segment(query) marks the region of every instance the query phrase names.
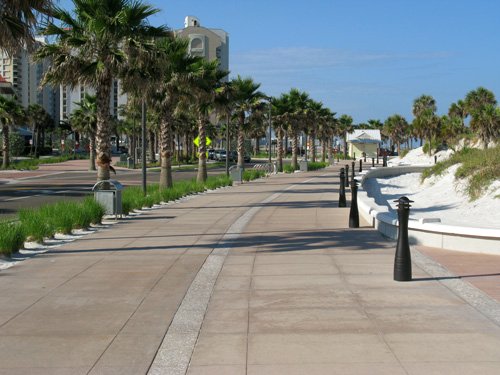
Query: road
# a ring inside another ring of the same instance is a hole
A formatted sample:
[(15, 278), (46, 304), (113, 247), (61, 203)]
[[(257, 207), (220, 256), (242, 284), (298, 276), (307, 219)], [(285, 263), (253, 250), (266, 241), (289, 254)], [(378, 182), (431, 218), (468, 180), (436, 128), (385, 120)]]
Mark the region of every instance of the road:
[[(54, 169), (43, 173), (27, 172), (25, 177), (13, 178), (2, 178), (0, 173), (0, 220), (14, 217), (21, 208), (35, 207), (63, 200), (79, 200), (83, 197), (90, 194), (92, 187), (96, 181), (96, 173), (83, 170), (64, 170), (58, 171)], [(124, 186), (141, 185), (142, 181), (142, 175), (140, 170), (117, 169), (117, 174), (111, 177), (121, 182)], [(197, 172), (190, 170), (173, 170), (173, 181), (195, 178)], [(159, 171), (148, 171), (147, 176), (148, 183), (159, 182)], [(224, 168), (208, 169), (209, 175), (217, 175), (224, 172)]]

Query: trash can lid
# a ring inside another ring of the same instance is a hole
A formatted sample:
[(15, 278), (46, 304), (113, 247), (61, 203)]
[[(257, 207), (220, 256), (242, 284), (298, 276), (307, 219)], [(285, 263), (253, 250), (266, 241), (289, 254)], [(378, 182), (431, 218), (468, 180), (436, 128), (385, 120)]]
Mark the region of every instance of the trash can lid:
[(116, 180), (103, 180), (99, 181), (93, 186), (92, 191), (95, 191), (99, 190), (100, 186), (106, 183), (107, 183), (113, 186), (115, 191), (116, 190), (119, 191), (123, 190), (123, 185), (119, 182)]

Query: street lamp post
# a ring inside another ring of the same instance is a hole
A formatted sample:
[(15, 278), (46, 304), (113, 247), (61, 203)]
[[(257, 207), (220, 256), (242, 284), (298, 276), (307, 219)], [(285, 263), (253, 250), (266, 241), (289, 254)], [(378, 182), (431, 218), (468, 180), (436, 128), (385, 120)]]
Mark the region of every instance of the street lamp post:
[(142, 101), (142, 117), (141, 121), (142, 131), (142, 151), (141, 149), (142, 157), (142, 185), (143, 193), (145, 196), (147, 192), (146, 179), (146, 105), (144, 99)]
[(272, 102), (272, 98), (271, 97), (267, 97), (267, 98), (269, 102), (269, 120), (268, 118), (269, 124), (269, 140), (268, 144), (269, 150), (268, 149), (269, 154), (268, 156), (270, 165), (272, 162), (272, 155), (271, 151), (272, 147), (272, 125), (271, 118)]

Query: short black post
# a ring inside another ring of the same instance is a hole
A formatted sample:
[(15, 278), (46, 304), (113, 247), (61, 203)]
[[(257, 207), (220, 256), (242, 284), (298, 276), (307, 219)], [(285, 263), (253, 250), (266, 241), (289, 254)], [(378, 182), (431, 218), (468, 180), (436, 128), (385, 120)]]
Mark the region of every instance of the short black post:
[(375, 160), (372, 156), (372, 167), (376, 166), (375, 165)]
[(337, 163), (341, 162), (340, 161), (339, 157), (339, 153), (337, 153)]
[(353, 155), (353, 159), (356, 160), (356, 154), (354, 151)]
[(362, 163), (363, 163), (361, 159), (359, 161), (359, 171), (361, 174), (362, 170)]
[(355, 179), (354, 178), (351, 182), (351, 204), (349, 216), (349, 228), (359, 228), (359, 214), (357, 202), (357, 186), (358, 188), (357, 182), (359, 182)]
[(346, 203), (345, 186), (345, 181), (346, 177), (345, 175), (344, 168), (341, 168), (340, 171), (340, 177), (339, 196), (339, 207), (346, 207)]
[(347, 163), (345, 166), (346, 175), (345, 173), (345, 187), (348, 187), (349, 185), (349, 166)]
[(355, 177), (355, 161), (352, 161), (351, 166), (352, 167), (351, 170), (351, 183), (352, 181)]
[(379, 157), (378, 152), (376, 158), (377, 162), (376, 160), (377, 166), (379, 163)]
[(434, 163), (437, 164), (437, 155), (435, 155), (434, 158)]
[(364, 153), (364, 161), (366, 164), (366, 153)]
[(408, 222), (410, 209), (410, 205), (413, 201), (409, 200), (405, 195), (396, 200), (398, 209), (398, 237), (395, 257), (394, 266), (394, 281), (411, 281), (412, 277), (411, 255), (409, 246), (408, 235)]
[(383, 158), (383, 165), (382, 165), (383, 167), (387, 167), (387, 155), (384, 155)]

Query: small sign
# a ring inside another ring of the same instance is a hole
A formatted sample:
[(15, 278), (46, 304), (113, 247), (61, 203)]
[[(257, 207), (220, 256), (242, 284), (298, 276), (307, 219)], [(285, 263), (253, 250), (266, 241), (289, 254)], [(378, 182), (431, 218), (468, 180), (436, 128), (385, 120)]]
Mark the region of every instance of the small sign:
[[(193, 141), (194, 144), (198, 147), (199, 147), (199, 144), (200, 140), (198, 135)], [(212, 140), (208, 137), (204, 137), (206, 138), (206, 146), (210, 146), (212, 144)]]

